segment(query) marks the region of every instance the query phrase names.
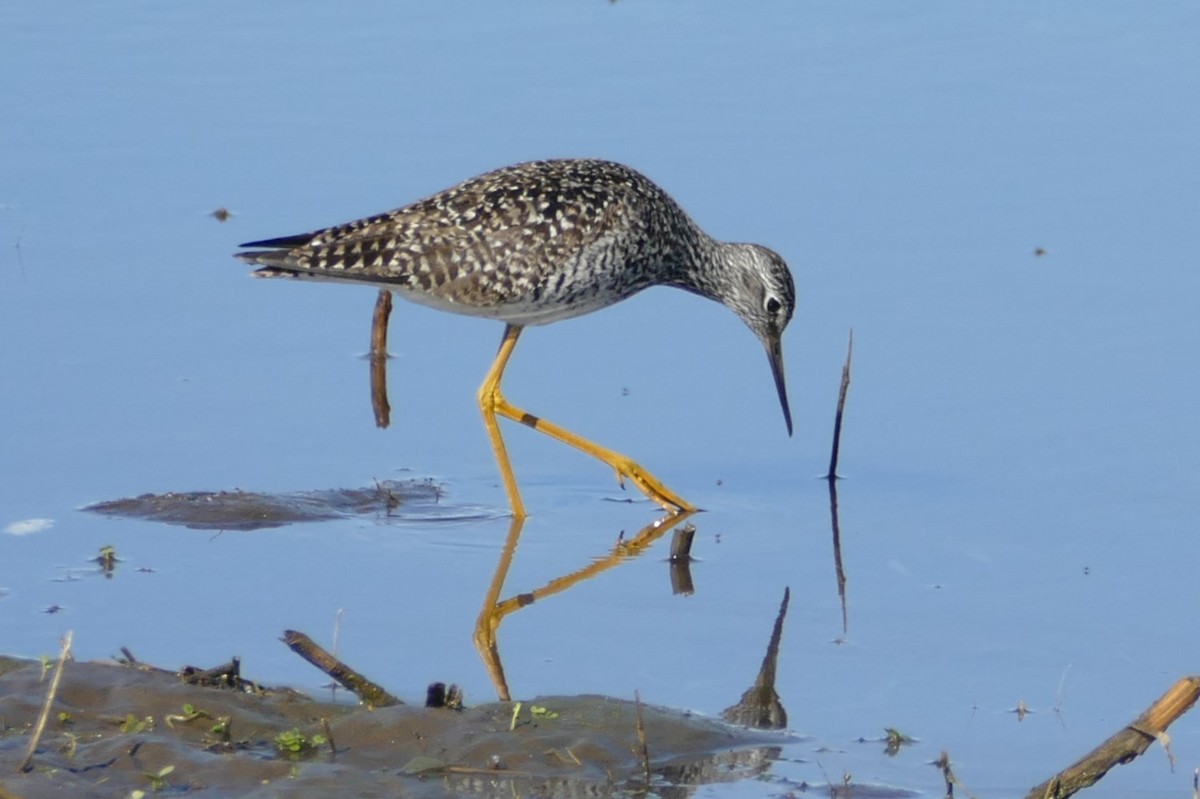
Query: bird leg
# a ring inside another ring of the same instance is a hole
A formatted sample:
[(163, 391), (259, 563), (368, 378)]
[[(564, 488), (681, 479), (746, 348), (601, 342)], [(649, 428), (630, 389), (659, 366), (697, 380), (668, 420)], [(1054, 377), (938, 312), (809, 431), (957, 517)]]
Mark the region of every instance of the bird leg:
[(524, 519), (526, 514), (501, 434), (496, 419), (497, 415), (519, 422), (559, 441), (570, 445), (604, 462), (615, 470), (618, 482), (623, 486), (625, 478), (629, 480), (649, 498), (672, 514), (695, 511), (695, 507), (668, 489), (653, 475), (628, 457), (600, 446), (559, 426), (510, 404), (501, 393), (500, 385), (504, 370), (522, 330), (522, 326), (508, 325), (495, 360), (478, 392), (478, 399), (484, 421), (515, 517)]
[(499, 350), (495, 359), (478, 391), (478, 401), (483, 419), (505, 487), (515, 520), (524, 520), (527, 515), (520, 494), (503, 439), (496, 420), (497, 406), (504, 402), (500, 390), (500, 384), (506, 365), (522, 329), (520, 326), (507, 325)]

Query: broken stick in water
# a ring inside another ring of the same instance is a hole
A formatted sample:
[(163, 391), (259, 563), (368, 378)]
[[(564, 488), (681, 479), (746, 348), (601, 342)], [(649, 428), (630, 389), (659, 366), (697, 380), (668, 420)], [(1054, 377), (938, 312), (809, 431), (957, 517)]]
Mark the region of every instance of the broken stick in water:
[(1200, 676), (1189, 676), (1180, 679), (1157, 701), (1136, 719), (1077, 762), (1029, 792), (1026, 799), (1064, 799), (1100, 780), (1114, 766), (1129, 762), (1146, 751), (1153, 742), (1164, 738), (1168, 726), (1192, 707), (1200, 696)]
[(392, 291), (380, 289), (373, 315), (371, 338), (371, 347), (369, 355), (372, 405), (377, 427), (386, 429), (390, 423), (390, 405), (387, 394), (387, 340), (389, 319), (392, 308)]
[(314, 642), (306, 635), (301, 632), (286, 630), (282, 639), (292, 650), (352, 692), (365, 704), (371, 707), (383, 707), (402, 704), (400, 700), (339, 660)]

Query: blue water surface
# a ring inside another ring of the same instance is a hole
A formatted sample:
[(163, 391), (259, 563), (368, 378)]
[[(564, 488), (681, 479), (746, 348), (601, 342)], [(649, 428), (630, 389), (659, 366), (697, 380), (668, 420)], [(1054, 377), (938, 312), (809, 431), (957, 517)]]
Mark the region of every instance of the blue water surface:
[[(309, 230), (401, 205), (487, 169), (535, 157), (596, 156), (627, 162), (660, 183), (715, 237), (766, 243), (792, 264), (800, 303), (784, 343), (797, 434), (787, 438), (761, 346), (728, 310), (683, 292), (657, 288), (601, 313), (526, 332), (505, 378), (511, 400), (634, 457), (699, 506), (692, 596), (672, 594), (664, 540), (642, 556), (507, 617), (497, 634), (512, 695), (597, 692), (717, 713), (752, 683), (785, 586), (792, 589), (777, 686), (799, 740), (764, 781), (704, 787), (701, 796), (777, 796), (797, 784), (853, 779), (938, 794), (942, 775), (928, 764), (944, 749), (974, 796), (1017, 796), (1102, 741), (1200, 663), (1192, 590), (1200, 508), (1200, 370), (1196, 369), (1200, 182), (1200, 10), (1192, 3), (620, 3), (437, 4), (58, 3), (0, 5), (0, 652), (49, 655), (70, 628), (78, 658), (107, 658), (122, 646), (160, 666), (212, 665), (235, 653), (255, 679), (316, 689), (323, 678), (275, 640), (288, 627), (328, 640), (341, 609), (340, 655), (408, 699), (434, 678), (463, 684), (470, 702), (497, 694), (471, 634), (507, 535), (506, 503), (474, 400), (502, 326), (398, 302), (391, 322), (390, 428), (375, 427), (367, 386), (371, 288), (251, 280), (230, 255), (241, 241)], [(530, 512), (502, 596), (534, 590), (601, 557), (659, 515), (615, 483), (605, 466), (512, 424), (507, 439)], [(323, 489), (429, 476), (481, 521), (402, 522), (372, 517), (224, 534), (82, 513), (85, 504), (155, 491)], [(1160, 748), (1105, 778), (1092, 796), (1184, 796), (1200, 759), (1200, 727), (1187, 715), (1172, 730), (1175, 771)], [(838, 595), (825, 472), (840, 373), (851, 328), (855, 349), (838, 487), (847, 620)], [(882, 753), (884, 726), (919, 739), (893, 758)], [(122, 560), (109, 580), (90, 561), (107, 544)]]

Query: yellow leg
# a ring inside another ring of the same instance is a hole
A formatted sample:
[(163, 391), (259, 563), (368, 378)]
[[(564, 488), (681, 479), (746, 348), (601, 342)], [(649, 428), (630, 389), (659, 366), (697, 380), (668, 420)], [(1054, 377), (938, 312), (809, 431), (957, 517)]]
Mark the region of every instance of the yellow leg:
[(654, 476), (628, 457), (598, 445), (548, 421), (533, 415), (509, 403), (501, 393), (500, 386), (504, 370), (522, 330), (520, 326), (508, 325), (495, 360), (478, 392), (478, 399), (484, 421), (515, 517), (524, 519), (526, 514), (496, 418), (497, 414), (530, 427), (557, 440), (570, 445), (604, 462), (615, 470), (618, 482), (623, 486), (625, 478), (629, 480), (649, 498), (671, 513), (692, 512), (696, 508), (668, 489)]
[(498, 400), (504, 402), (499, 388), (505, 367), (522, 329), (518, 326), (508, 325), (505, 330), (504, 337), (494, 361), (478, 391), (478, 400), (483, 419), (505, 487), (515, 520), (523, 520), (527, 516), (520, 494), (503, 439), (496, 420)]

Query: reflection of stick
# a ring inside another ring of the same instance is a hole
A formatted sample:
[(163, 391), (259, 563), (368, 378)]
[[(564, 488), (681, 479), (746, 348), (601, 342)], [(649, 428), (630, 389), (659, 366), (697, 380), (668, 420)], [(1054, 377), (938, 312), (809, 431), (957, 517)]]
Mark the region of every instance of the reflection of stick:
[(17, 769), (21, 772), (30, 771), (32, 759), (44, 730), (53, 703), (58, 689), (66, 661), (69, 655), (73, 637), (73, 631), (68, 631), (62, 642), (62, 646), (55, 673), (33, 733), (25, 756)]
[(384, 707), (403, 703), (395, 697), (382, 688), (340, 661), (311, 640), (307, 635), (296, 631), (286, 630), (282, 639), (292, 650), (352, 692), (365, 704), (372, 707)]
[(843, 369), (835, 420), (830, 466), (826, 478), (830, 480), (837, 479), (836, 467), (838, 462), (843, 414), (845, 403), (850, 382), (850, 375), (853, 346), (853, 333), (852, 328), (850, 332), (848, 350)]
[(1200, 696), (1200, 676), (1183, 677), (1146, 711), (1083, 758), (1028, 793), (1026, 799), (1063, 799), (1097, 782), (1114, 766), (1128, 762), (1140, 755), (1156, 740), (1163, 736), (1168, 726), (1191, 708)]

